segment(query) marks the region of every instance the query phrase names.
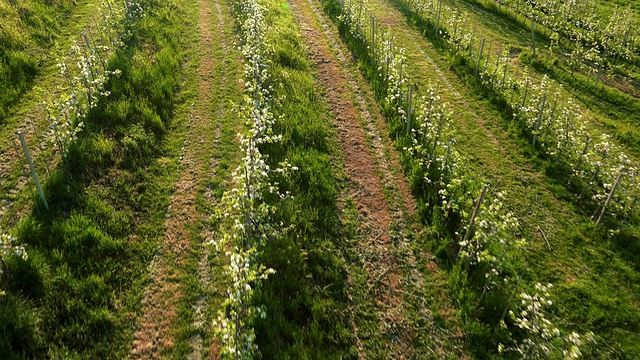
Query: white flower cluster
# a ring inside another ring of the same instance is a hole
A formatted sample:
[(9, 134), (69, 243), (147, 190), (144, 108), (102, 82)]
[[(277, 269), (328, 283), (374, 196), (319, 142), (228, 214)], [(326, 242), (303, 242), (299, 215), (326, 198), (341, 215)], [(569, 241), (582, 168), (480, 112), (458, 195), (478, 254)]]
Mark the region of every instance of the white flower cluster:
[(575, 332), (563, 336), (558, 328), (547, 318), (546, 309), (552, 305), (549, 292), (552, 288), (552, 284), (544, 285), (539, 283), (535, 285), (536, 292), (532, 295), (523, 292), (519, 295), (520, 301), (519, 312), (510, 311), (509, 314), (516, 326), (524, 331), (525, 335), (522, 340), (506, 350), (517, 352), (522, 359), (547, 359), (551, 358), (578, 359), (583, 355), (579, 348), (587, 342), (594, 342), (593, 334), (589, 332), (584, 337)]
[[(524, 240), (520, 239), (516, 236), (520, 225), (513, 213), (507, 210), (504, 204), (504, 194), (499, 192), (492, 198), (488, 195), (482, 203), (473, 228), (473, 236), (467, 239), (463, 237), (459, 244), (460, 248), (459, 253), (460, 260), (467, 266), (487, 264), (488, 269), (485, 274), (484, 292), (503, 284), (509, 280), (503, 277), (503, 267), (510, 262), (514, 256), (518, 256), (519, 251), (525, 244)], [(468, 225), (462, 228), (466, 234)]]
[[(99, 17), (95, 26), (86, 28), (83, 32), (81, 41), (74, 40), (70, 50), (64, 58), (58, 60), (58, 66), (61, 82), (57, 87), (55, 99), (43, 102), (47, 120), (50, 125), (50, 140), (58, 151), (65, 157), (69, 145), (77, 139), (77, 134), (83, 130), (85, 118), (91, 109), (96, 107), (100, 98), (111, 95), (104, 86), (110, 77), (120, 75), (120, 70), (108, 71), (106, 65), (108, 59), (116, 49), (122, 46), (125, 16), (129, 11), (133, 11), (137, 14), (142, 12), (142, 6), (137, 2), (127, 1), (124, 8), (111, 0), (103, 0), (97, 11)], [(92, 31), (98, 36), (91, 36)]]
[(365, 34), (371, 35), (371, 7), (367, 1), (357, 0), (342, 0), (343, 4), (343, 10), (338, 17), (340, 22), (346, 25), (351, 35), (355, 38), (366, 43), (367, 37)]
[[(8, 234), (0, 233), (0, 262), (2, 263), (0, 267), (0, 280), (6, 269), (6, 264), (5, 259), (10, 256), (16, 256), (20, 257), (25, 260), (28, 260), (28, 255), (24, 246), (20, 245), (16, 245), (16, 238)], [(0, 287), (0, 296), (5, 295), (5, 293)]]
[(263, 280), (276, 271), (260, 266), (258, 257), (268, 240), (280, 235), (285, 229), (283, 224), (273, 224), (274, 207), (263, 198), (267, 194), (276, 194), (280, 199), (289, 195), (279, 193), (277, 183), (271, 182), (270, 175), (274, 173), (285, 173), (297, 169), (284, 162), (274, 169), (267, 164), (267, 155), (261, 153), (260, 145), (281, 141), (281, 136), (273, 133), (272, 127), (276, 121), (270, 109), (271, 95), (269, 64), (270, 48), (266, 36), (271, 29), (266, 23), (264, 15), (266, 10), (257, 0), (244, 0), (238, 4), (238, 14), (243, 42), (241, 49), (244, 59), (244, 94), (240, 115), (245, 121), (245, 129), (240, 135), (241, 148), (244, 155), (240, 165), (233, 174), (234, 187), (223, 195), (224, 212), (219, 215), (224, 224), (219, 240), (211, 242), (229, 256), (229, 263), (224, 269), (231, 282), (223, 308), (215, 322), (216, 332), (222, 346), (221, 354), (238, 359), (252, 359), (257, 349), (253, 324), (255, 318), (265, 316), (265, 309), (253, 303), (253, 294)]

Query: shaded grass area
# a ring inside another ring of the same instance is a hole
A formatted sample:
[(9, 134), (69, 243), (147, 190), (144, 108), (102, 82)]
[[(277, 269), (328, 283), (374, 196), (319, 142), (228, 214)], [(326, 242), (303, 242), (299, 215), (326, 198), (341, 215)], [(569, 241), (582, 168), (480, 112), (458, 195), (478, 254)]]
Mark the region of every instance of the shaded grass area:
[(109, 63), (109, 69), (121, 69), (122, 75), (109, 81), (107, 88), (112, 94), (92, 111), (85, 122), (86, 128), (45, 184), (45, 192), (50, 205), (46, 211), (35, 197), (33, 211), (22, 220), (17, 231), (18, 239), (27, 247), (30, 257), (28, 261), (11, 260), (7, 276), (1, 280), (10, 294), (0, 299), (0, 355), (2, 359), (22, 358), (125, 358), (128, 352), (133, 331), (134, 312), (138, 308), (147, 273), (146, 268), (163, 233), (163, 225), (172, 182), (175, 177), (180, 142), (173, 130), (181, 126), (181, 121), (174, 118), (181, 75), (180, 64), (183, 58), (183, 45), (180, 34), (185, 30), (181, 3), (150, 0), (141, 2), (148, 16), (130, 27), (131, 37)]
[(0, 124), (2, 124), (10, 106), (18, 101), (23, 93), (30, 88), (35, 78), (42, 70), (42, 66), (45, 62), (46, 51), (56, 40), (77, 2), (73, 0), (23, 0), (0, 3), (0, 90)]
[[(640, 335), (634, 328), (640, 324), (637, 281), (640, 277), (632, 255), (637, 243), (632, 234), (636, 232), (632, 227), (625, 227), (621, 235), (609, 238), (605, 232), (596, 230), (591, 222), (573, 203), (572, 195), (564, 188), (561, 180), (556, 184), (552, 175), (546, 179), (534, 175), (538, 172), (545, 173), (544, 162), (525, 140), (521, 144), (517, 135), (512, 146), (507, 134), (502, 135), (503, 125), (516, 134), (521, 130), (508, 123), (490, 123), (485, 123), (506, 147), (498, 152), (492, 145), (482, 146), (487, 140), (481, 129), (469, 128), (457, 137), (476, 152), (469, 155), (475, 171), (496, 173), (488, 176), (516, 199), (510, 206), (517, 207), (516, 213), (522, 214), (524, 224), (521, 235), (529, 240), (529, 245), (522, 255), (521, 262), (509, 264), (510, 271), (521, 274), (520, 288), (528, 289), (536, 282), (552, 282), (556, 285), (553, 318), (561, 329), (597, 332), (598, 343), (587, 357), (600, 358), (635, 358), (639, 350), (635, 344)], [(472, 274), (466, 277), (455, 264), (455, 233), (464, 219), (446, 218), (432, 210), (432, 190), (421, 181), (424, 171), (408, 157), (402, 160), (419, 204), (421, 219), (432, 227), (428, 238), (419, 239), (419, 245), (435, 251), (446, 274), (450, 292), (464, 324), (464, 333), (475, 358), (498, 358), (498, 343), (508, 343), (508, 332), (500, 327), (499, 321), (513, 296), (508, 291), (493, 293), (483, 299), (479, 286), (482, 280)], [(475, 106), (487, 107), (480, 114), (497, 118), (510, 118), (503, 108), (472, 83), (468, 83), (460, 71), (468, 72), (468, 64), (455, 60), (451, 68), (469, 88), (460, 92)], [(350, 36), (346, 29), (341, 29), (342, 36), (358, 61), (361, 69), (376, 90), (378, 99), (382, 99), (384, 87), (363, 46)], [(386, 114), (392, 138), (396, 138), (396, 146), (401, 149), (406, 140), (403, 134), (404, 124)], [(547, 247), (538, 227), (555, 226), (551, 230), (555, 235)], [(326, 11), (334, 16), (340, 12), (340, 2), (324, 1)], [(506, 169), (496, 156), (503, 157), (507, 154), (518, 167)], [(433, 40), (436, 49), (443, 50), (445, 45), (438, 40)], [(530, 161), (538, 170), (519, 167)], [(518, 339), (523, 335), (511, 328), (512, 336)], [(475, 125), (475, 119), (468, 119), (469, 124)], [(449, 65), (451, 59), (443, 59)], [(429, 28), (420, 28), (425, 33)]]

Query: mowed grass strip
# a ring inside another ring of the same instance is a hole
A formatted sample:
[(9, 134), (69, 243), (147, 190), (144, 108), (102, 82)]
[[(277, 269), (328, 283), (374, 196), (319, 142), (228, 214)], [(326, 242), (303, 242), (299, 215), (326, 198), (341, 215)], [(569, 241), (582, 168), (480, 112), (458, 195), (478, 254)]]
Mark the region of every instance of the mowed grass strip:
[(185, 120), (174, 116), (178, 104), (185, 45), (181, 34), (189, 30), (183, 18), (186, 1), (163, 1), (149, 0), (141, 2), (147, 16), (130, 29), (132, 35), (125, 46), (109, 63), (109, 69), (121, 69), (122, 75), (106, 84), (112, 95), (100, 103), (86, 119), (86, 128), (44, 185), (50, 209), (46, 211), (34, 196), (34, 209), (21, 222), (16, 233), (29, 252), (29, 261), (10, 260), (3, 282), (9, 294), (0, 299), (0, 358), (125, 358), (128, 352), (133, 332), (133, 313), (138, 309), (149, 262), (163, 233), (163, 225), (170, 193), (176, 172), (182, 138), (179, 130)]

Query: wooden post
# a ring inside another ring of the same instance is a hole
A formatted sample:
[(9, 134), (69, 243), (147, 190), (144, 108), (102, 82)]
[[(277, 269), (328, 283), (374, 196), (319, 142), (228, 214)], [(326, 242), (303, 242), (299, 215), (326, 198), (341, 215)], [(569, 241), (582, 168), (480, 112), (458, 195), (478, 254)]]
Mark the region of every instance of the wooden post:
[(492, 44), (493, 40), (491, 40), (489, 44), (489, 46), (486, 59), (484, 66), (484, 70), (486, 73), (490, 59), (490, 53), (492, 46)]
[(535, 40), (535, 19), (534, 21), (533, 16), (532, 14), (531, 23), (531, 27), (532, 45), (533, 56), (534, 58), (536, 57)]
[(481, 60), (485, 44), (485, 40), (483, 37), (481, 44), (480, 50), (477, 61), (476, 67), (474, 72), (474, 76), (478, 77), (478, 73)]
[(524, 107), (526, 105), (526, 101), (529, 89), (530, 83), (528, 78), (525, 87), (525, 91), (523, 96), (522, 103), (521, 107)]
[(478, 200), (470, 221), (469, 225), (464, 238), (464, 242), (468, 240), (471, 234), (473, 226), (476, 218), (479, 213), (481, 205), (483, 201), (488, 185), (485, 184)]
[(392, 51), (393, 49), (392, 44), (393, 36), (391, 32), (389, 32), (389, 43), (388, 54), (386, 58), (386, 63), (385, 80), (386, 92), (388, 92), (389, 82), (389, 73), (391, 58)]
[(439, 2), (437, 16), (435, 28), (434, 35), (437, 39), (438, 36), (439, 25), (441, 10), (442, 4), (442, 0), (439, 0)]
[(532, 147), (535, 147), (536, 142), (537, 138), (537, 131), (538, 133), (540, 127), (545, 105), (546, 103), (547, 95), (545, 94), (543, 98), (543, 102), (542, 102), (535, 128), (536, 134), (535, 132), (533, 138), (532, 143)]
[(29, 166), (38, 192), (43, 202), (46, 209), (50, 209), (47, 202), (42, 188), (37, 175), (34, 165), (27, 146), (26, 142), (23, 135), (21, 131), (18, 131), (18, 135)]
[(444, 125), (445, 115), (444, 113), (440, 113), (439, 116), (438, 126), (434, 140), (433, 145), (430, 156), (430, 162), (431, 160), (432, 162), (435, 157), (435, 152), (437, 149), (439, 138), (441, 134), (443, 125)]
[(596, 224), (597, 228), (605, 212), (606, 208), (609, 204), (618, 185), (620, 181), (623, 171), (620, 171), (620, 172), (617, 177), (616, 181), (611, 190), (607, 198), (600, 214), (598, 218)]
[(411, 130), (412, 112), (412, 103), (413, 91), (413, 87), (412, 83), (409, 87), (408, 107), (407, 118), (407, 125), (406, 132), (407, 130), (407, 135), (410, 135)]
[(549, 136), (549, 132), (554, 119), (556, 118), (555, 112), (557, 108), (558, 98), (559, 98), (559, 94), (560, 93), (556, 92), (556, 96), (554, 100), (554, 103), (551, 109), (551, 111), (549, 117), (547, 121), (547, 126), (544, 133), (543, 140), (547, 140)]
[(500, 86), (501, 89), (503, 87), (506, 79), (508, 60), (505, 60), (504, 66), (503, 75)]
[(606, 60), (606, 56), (607, 50), (606, 48), (600, 62), (596, 79), (595, 86), (597, 86), (600, 80), (601, 76), (601, 74), (604, 62)]
[(373, 15), (373, 13), (370, 18), (370, 22), (371, 32), (370, 36), (371, 38), (371, 45), (372, 63), (376, 61), (372, 59), (376, 58), (375, 57), (375, 44), (374, 40), (375, 32), (375, 19)]
[(615, 61), (617, 66), (619, 59), (620, 55), (622, 51), (626, 46), (627, 40), (628, 42), (628, 37), (631, 29), (631, 25), (630, 25), (626, 32), (622, 43), (617, 55), (616, 54), (616, 59)]

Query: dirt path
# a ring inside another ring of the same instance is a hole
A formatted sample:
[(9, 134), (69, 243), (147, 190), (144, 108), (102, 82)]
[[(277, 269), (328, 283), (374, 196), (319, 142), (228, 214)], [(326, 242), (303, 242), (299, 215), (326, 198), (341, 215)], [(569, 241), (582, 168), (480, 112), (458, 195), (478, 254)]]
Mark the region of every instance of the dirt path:
[[(215, 121), (211, 121), (211, 95), (213, 87), (219, 85), (213, 77), (213, 71), (216, 64), (213, 53), (214, 40), (219, 32), (211, 27), (212, 5), (210, 0), (199, 0), (199, 37), (200, 61), (198, 71), (198, 99), (188, 120), (186, 137), (181, 158), (181, 169), (167, 213), (166, 228), (166, 236), (150, 266), (150, 283), (145, 291), (141, 313), (138, 319), (131, 354), (131, 358), (156, 359), (161, 357), (163, 350), (172, 347), (174, 343), (171, 332), (173, 323), (178, 319), (177, 303), (185, 289), (185, 285), (180, 282), (180, 273), (177, 268), (189, 261), (188, 251), (191, 245), (191, 239), (197, 235), (204, 214), (197, 213), (196, 204), (197, 189), (201, 187), (206, 179), (210, 165), (208, 160), (209, 150), (219, 137), (219, 128)], [(198, 327), (203, 326), (206, 302), (203, 298), (196, 303), (194, 325)], [(199, 266), (201, 283), (206, 286), (209, 276), (206, 251), (203, 251)], [(202, 338), (193, 338), (191, 342), (193, 350), (189, 358), (198, 359), (202, 350)], [(221, 15), (218, 8), (218, 15), (220, 20)], [(222, 25), (218, 20), (218, 27)]]
[[(424, 278), (417, 268), (417, 262), (406, 236), (409, 224), (405, 218), (415, 215), (416, 205), (397, 162), (398, 157), (390, 143), (382, 118), (376, 107), (367, 102), (352, 70), (345, 67), (352, 59), (346, 57), (339, 40), (336, 29), (329, 26), (315, 1), (289, 0), (318, 71), (320, 83), (326, 91), (326, 97), (337, 131), (346, 171), (350, 183), (348, 193), (356, 205), (359, 213), (360, 249), (369, 278), (369, 285), (378, 307), (380, 330), (387, 342), (386, 346), (389, 356), (396, 358), (413, 358), (420, 357), (414, 346), (420, 337), (428, 337), (431, 355), (444, 354), (441, 336), (432, 328), (420, 328), (416, 322), (432, 319), (432, 311), (417, 294), (422, 293), (426, 283)], [(366, 357), (362, 342), (358, 339), (360, 358)]]

